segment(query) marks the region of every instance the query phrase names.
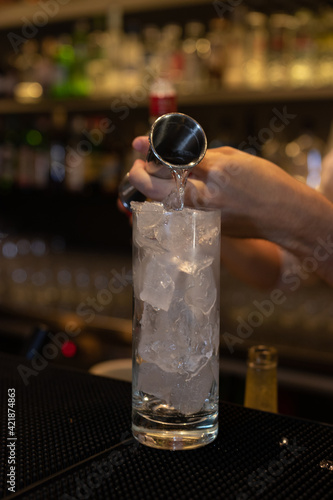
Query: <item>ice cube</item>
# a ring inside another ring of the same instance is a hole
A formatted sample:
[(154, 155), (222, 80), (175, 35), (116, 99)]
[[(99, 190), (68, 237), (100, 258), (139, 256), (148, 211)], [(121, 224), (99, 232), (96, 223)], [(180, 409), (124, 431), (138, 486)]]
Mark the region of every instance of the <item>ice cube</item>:
[(204, 365), (200, 371), (194, 376), (189, 378), (187, 374), (181, 374), (166, 372), (159, 366), (154, 363), (141, 363), (138, 372), (138, 390), (155, 397), (167, 404), (171, 406), (177, 411), (186, 415), (193, 414), (201, 410), (204, 405), (206, 400), (217, 400), (218, 362), (216, 356)]
[(206, 363), (196, 375), (190, 378), (183, 375), (178, 377), (177, 383), (172, 385), (170, 400), (172, 406), (181, 413), (187, 415), (196, 413), (202, 409), (207, 399), (213, 399), (217, 398), (217, 394), (211, 394), (216, 392), (218, 376), (218, 365), (217, 358), (213, 357)]
[(174, 315), (162, 310), (157, 310), (145, 302), (141, 322), (141, 333), (138, 348), (138, 352), (142, 359), (147, 362), (156, 363), (166, 372), (178, 372), (185, 373), (182, 360), (186, 359), (189, 352), (189, 343), (188, 330), (186, 330), (186, 334), (182, 333), (177, 326), (177, 322), (178, 318), (175, 319)]
[(195, 275), (202, 270), (211, 265), (213, 261), (213, 257), (196, 255), (191, 259), (181, 259), (175, 256), (174, 261), (178, 263), (179, 270), (187, 274)]
[(145, 362), (158, 362), (159, 355), (163, 357), (165, 353), (162, 350), (162, 343), (165, 338), (166, 328), (166, 323), (162, 321), (168, 318), (163, 310), (157, 310), (148, 303), (144, 303), (140, 329), (140, 336), (138, 348), (138, 353)]
[(219, 243), (220, 237), (220, 227), (216, 219), (216, 215), (213, 211), (210, 219), (206, 218), (204, 223), (198, 223), (197, 240), (197, 244), (203, 247), (210, 247), (214, 246)]
[(189, 249), (193, 248), (193, 236), (195, 232), (191, 226), (191, 219), (189, 216), (189, 209), (185, 209), (181, 211), (175, 211), (165, 212), (164, 223), (163, 225), (159, 225), (156, 229), (156, 237), (162, 247), (170, 251), (175, 255), (189, 251)]
[(172, 303), (168, 312), (157, 310), (148, 304), (144, 304), (141, 320), (141, 329), (138, 352), (142, 359), (149, 362), (158, 364), (160, 368), (167, 372), (189, 375), (197, 373), (212, 355), (217, 352), (219, 325), (218, 317), (211, 318), (215, 324), (211, 324), (206, 316), (199, 322), (194, 313), (187, 305), (182, 297), (176, 291), (175, 299)]
[(146, 265), (145, 263), (145, 259), (141, 251), (140, 253), (140, 249), (135, 249), (133, 250), (137, 253), (133, 260), (133, 268), (132, 266), (133, 274), (133, 283), (134, 295), (137, 299), (138, 298), (143, 285), (143, 279)]
[(133, 212), (139, 214), (140, 216), (149, 217), (152, 213), (153, 212), (163, 213), (164, 209), (162, 203), (153, 201), (138, 202), (132, 201), (131, 203), (131, 207)]
[(134, 258), (133, 271), (133, 280), (134, 294), (136, 298), (140, 299), (140, 295), (144, 289), (146, 281), (149, 280), (149, 273), (148, 278), (147, 277), (147, 268), (149, 272), (149, 269), (152, 265), (152, 259), (154, 259), (155, 253), (151, 253), (138, 248), (138, 254), (136, 258)]
[(195, 225), (195, 236), (196, 246), (211, 246), (217, 242), (220, 238), (220, 215), (218, 211), (214, 210), (189, 210), (189, 217), (191, 217), (192, 225)]
[(134, 244), (141, 247), (151, 247), (154, 249), (158, 250), (159, 245), (155, 235), (156, 229), (162, 222), (163, 225), (163, 204), (156, 202), (143, 202), (145, 203), (132, 202), (131, 206), (135, 214), (137, 214), (136, 221), (137, 226), (134, 232)]
[(164, 401), (168, 404), (170, 403), (170, 389), (175, 380), (170, 380), (170, 375), (163, 371), (160, 367), (155, 364), (151, 363), (147, 363), (143, 362), (139, 367), (138, 372), (138, 382), (137, 386), (139, 391), (156, 397)]
[(140, 299), (148, 303), (154, 307), (166, 311), (168, 311), (173, 295), (175, 288), (175, 281), (179, 272), (176, 266), (163, 255), (158, 255), (160, 256), (153, 255), (147, 264), (144, 272), (142, 289), (140, 295)]
[(201, 270), (196, 276), (193, 276), (185, 293), (185, 302), (195, 311), (201, 311), (204, 315), (208, 315), (216, 302), (217, 294), (213, 272), (210, 267)]

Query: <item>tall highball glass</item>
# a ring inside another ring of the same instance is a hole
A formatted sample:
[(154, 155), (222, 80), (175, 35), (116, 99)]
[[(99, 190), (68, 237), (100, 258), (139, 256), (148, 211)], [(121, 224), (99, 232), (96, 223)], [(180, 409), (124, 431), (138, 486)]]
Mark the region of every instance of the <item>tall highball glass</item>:
[(156, 448), (175, 450), (195, 448), (208, 444), (216, 438), (218, 430), (219, 350), (220, 226), (220, 211), (188, 208), (176, 211), (166, 211), (162, 204), (153, 202), (132, 202), (133, 220), (133, 276), (134, 298), (133, 329), (133, 369), (132, 430), (136, 439), (146, 445)]

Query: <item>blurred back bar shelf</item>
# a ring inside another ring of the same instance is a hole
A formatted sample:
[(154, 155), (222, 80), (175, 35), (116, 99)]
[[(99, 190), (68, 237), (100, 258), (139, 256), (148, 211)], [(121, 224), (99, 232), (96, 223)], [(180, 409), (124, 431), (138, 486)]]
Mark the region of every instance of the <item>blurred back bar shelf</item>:
[[(44, 10), (47, 14), (47, 9), (49, 9), (49, 17), (48, 22), (55, 23), (65, 20), (76, 19), (83, 16), (92, 16), (98, 14), (105, 14), (115, 8), (120, 9), (124, 12), (130, 12), (177, 7), (182, 5), (191, 7), (200, 4), (210, 4), (211, 0), (159, 0), (159, 2), (152, 0), (111, 0), (95, 0), (92, 2), (89, 0), (61, 0), (34, 2), (20, 0), (15, 2), (9, 1), (4, 3), (1, 7), (0, 29), (20, 26), (22, 23), (22, 18), (31, 18), (35, 15), (37, 11)], [(41, 4), (45, 4), (45, 9), (41, 8)], [(18, 17), (18, 8), (21, 11)]]
[[(286, 90), (278, 89), (261, 91), (257, 90), (244, 90), (212, 91), (203, 93), (180, 94), (178, 97), (178, 105), (198, 107), (209, 105), (219, 105), (257, 103), (282, 103), (287, 102), (332, 101), (333, 105), (333, 87), (322, 87), (319, 89), (298, 89)], [(115, 94), (102, 98), (95, 97), (85, 98), (58, 98), (56, 99), (44, 98), (28, 103), (19, 102), (13, 99), (6, 98), (0, 99), (0, 115), (17, 114), (52, 113), (61, 107), (68, 112), (80, 112), (105, 111), (111, 108), (113, 101), (116, 101), (118, 107), (128, 105), (128, 98), (122, 94)], [(148, 98), (135, 100), (135, 96), (131, 98), (131, 105), (137, 109), (147, 109), (148, 103)]]
[(205, 106), (208, 102), (214, 104), (301, 100), (332, 100), (333, 74), (333, 2), (315, 2), (306, 8), (299, 2), (291, 3), (278, 1), (269, 3), (247, 0), (236, 6), (226, 1), (162, 1), (157, 4), (151, 1), (118, 0), (112, 3), (102, 0), (92, 3), (85, 0), (46, 0), (38, 2), (11, 2), (0, 6), (0, 39), (2, 46), (0, 84), (0, 113), (48, 112), (54, 108), (54, 100), (65, 105), (68, 111), (108, 108), (108, 99), (123, 100), (128, 93), (137, 107), (147, 105), (143, 93), (152, 79), (162, 72), (167, 75), (178, 91), (180, 105), (194, 104)]

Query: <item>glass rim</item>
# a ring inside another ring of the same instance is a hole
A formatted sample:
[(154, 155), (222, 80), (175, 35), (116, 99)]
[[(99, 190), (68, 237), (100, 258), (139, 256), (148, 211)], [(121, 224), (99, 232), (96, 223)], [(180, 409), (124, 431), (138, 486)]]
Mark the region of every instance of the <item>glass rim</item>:
[(165, 209), (162, 202), (154, 201), (144, 201), (132, 201), (130, 205), (131, 205), (131, 209), (133, 213), (133, 215), (142, 212), (142, 206), (148, 206), (147, 204), (157, 205), (163, 208), (163, 214), (167, 214), (180, 213), (185, 211), (189, 211), (193, 213), (197, 212), (202, 213), (219, 213), (221, 216), (221, 208), (213, 207), (199, 207), (185, 206), (180, 210), (175, 210)]

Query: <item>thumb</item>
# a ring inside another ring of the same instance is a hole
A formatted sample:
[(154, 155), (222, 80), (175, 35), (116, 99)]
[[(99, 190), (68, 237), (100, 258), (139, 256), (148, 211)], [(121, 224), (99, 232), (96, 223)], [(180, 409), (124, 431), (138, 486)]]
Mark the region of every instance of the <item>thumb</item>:
[(135, 138), (132, 143), (132, 147), (137, 151), (145, 155), (147, 155), (149, 147), (149, 140), (147, 136), (139, 136)]

